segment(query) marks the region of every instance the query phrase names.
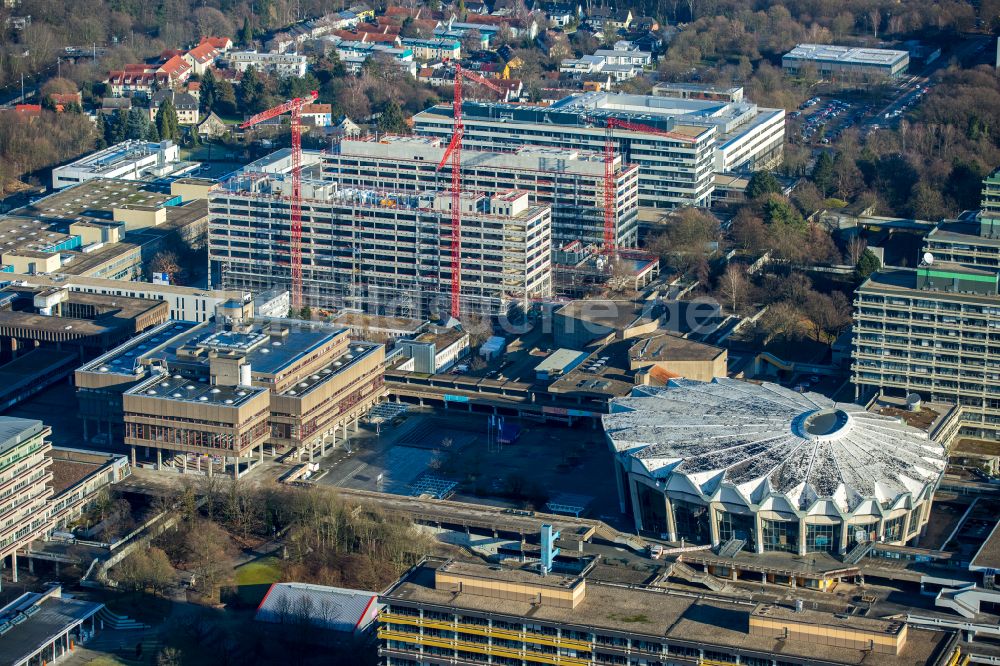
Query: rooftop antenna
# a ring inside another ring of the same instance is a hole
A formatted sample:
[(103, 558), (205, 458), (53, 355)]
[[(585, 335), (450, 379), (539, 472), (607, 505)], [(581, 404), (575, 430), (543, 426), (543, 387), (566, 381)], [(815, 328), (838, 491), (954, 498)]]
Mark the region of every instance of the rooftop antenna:
[(933, 254), (929, 252), (925, 252), (923, 255), (923, 263), (929, 266), (933, 264), (934, 259)]

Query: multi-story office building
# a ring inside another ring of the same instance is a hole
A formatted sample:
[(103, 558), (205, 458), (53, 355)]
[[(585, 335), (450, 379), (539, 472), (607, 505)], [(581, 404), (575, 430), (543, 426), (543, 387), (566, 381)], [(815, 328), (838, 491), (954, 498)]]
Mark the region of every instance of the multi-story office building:
[(916, 269), (883, 270), (873, 275), (856, 291), (852, 378), (858, 389), (875, 388), (889, 392), (915, 392), (928, 399), (959, 404), (962, 408), (962, 435), (1000, 439), (1000, 303), (998, 276), (1000, 269), (1000, 171), (983, 180), (982, 209), (977, 215), (966, 214), (956, 220), (945, 220), (932, 229), (924, 238), (924, 259)]
[(17, 550), (25, 547), (32, 541), (46, 535), (51, 523), (48, 502), (54, 491), (48, 484), (52, 481), (52, 473), (48, 468), (52, 460), (46, 455), (52, 449), (51, 444), (45, 438), (51, 434), (51, 429), (38, 420), (9, 417), (0, 417), (0, 563), (10, 556), (15, 582)]
[(962, 406), (964, 436), (1000, 439), (1000, 299), (997, 270), (984, 270), (934, 260), (915, 269), (894, 269), (876, 272), (858, 288), (855, 297), (855, 322), (853, 330), (852, 380), (859, 389), (873, 388), (900, 395), (917, 393), (926, 400), (955, 403)]
[[(463, 107), (465, 130), (463, 145), (473, 149), (509, 149), (530, 145), (601, 151), (605, 141), (605, 123), (608, 118), (615, 118), (679, 135), (686, 139), (637, 130), (615, 129), (613, 135), (626, 164), (639, 165), (639, 204), (651, 207), (671, 207), (685, 205), (707, 205), (711, 198), (714, 172), (753, 171), (772, 167), (780, 163), (783, 155), (784, 113), (781, 109), (764, 109), (745, 101), (736, 102), (594, 92), (566, 97), (548, 107), (526, 107), (509, 104), (466, 102)], [(416, 133), (448, 140), (453, 132), (452, 108), (441, 104), (414, 116)]]
[(258, 71), (285, 77), (301, 77), (305, 75), (308, 65), (308, 60), (306, 56), (293, 53), (273, 53), (250, 51), (230, 52), (226, 57), (231, 67), (241, 72), (252, 66)]
[[(444, 313), (450, 308), (452, 269), (452, 200), (449, 193), (403, 192), (349, 188), (330, 182), (307, 179), (302, 186), (302, 260), (303, 294), (306, 304), (322, 306), (362, 305), (366, 310), (417, 314), (429, 312)], [(551, 295), (551, 216), (549, 207), (531, 205), (526, 192), (510, 191), (491, 195), (465, 194), (461, 197), (460, 272), (462, 310), (496, 315), (527, 308), (532, 299)], [(212, 193), (210, 205), (209, 259), (226, 288), (261, 290), (290, 284), (289, 213), (290, 176), (249, 174)]]
[(880, 619), (717, 597), (708, 599), (692, 593), (598, 581), (591, 575), (540, 574), (528, 569), (512, 569), (453, 561), (426, 561), (410, 570), (378, 599), (386, 606), (379, 619), (380, 652), (387, 666), (470, 666), (489, 663), (516, 666), (666, 665), (675, 666), (827, 666), (875, 664), (882, 666), (944, 666), (968, 662), (959, 645), (957, 632), (915, 628), (898, 619)]
[(182, 463), (209, 472), (220, 463), (238, 475), (242, 464), (251, 464), (254, 453), (263, 458), (265, 443), (275, 451), (293, 449), (312, 458), (314, 450), (322, 452), (336, 439), (338, 430), (353, 425), (382, 397), (384, 348), (377, 344), (351, 341), (348, 329), (288, 320), (240, 320), (236, 317), (228, 324), (176, 322), (130, 342), (80, 368), (76, 374), (81, 417), (102, 429), (106, 423), (114, 439), (122, 429), (134, 463), (138, 447), (155, 451), (158, 466), (180, 454), (187, 459)]
[[(528, 146), (524, 146), (512, 152), (494, 152), (466, 149), (462, 151), (462, 176), (464, 189), (471, 192), (494, 193), (515, 190), (527, 192), (530, 204), (549, 206), (551, 210), (551, 232), (553, 250), (578, 239), (585, 244), (602, 244), (604, 223), (604, 154), (585, 151)], [(400, 191), (430, 191), (451, 188), (451, 162), (438, 169), (448, 143), (437, 138), (416, 136), (385, 136), (375, 140), (344, 140), (335, 151), (323, 154), (323, 179), (338, 182), (341, 186), (369, 189), (383, 188)], [(638, 167), (634, 165), (622, 166), (620, 156), (616, 156), (613, 167), (616, 174), (615, 193), (615, 239), (618, 247), (635, 247), (637, 238), (638, 194)]]
[(909, 55), (908, 51), (852, 47), (824, 44), (800, 44), (782, 57), (782, 65), (785, 72), (794, 75), (800, 74), (804, 65), (814, 66), (819, 76), (837, 79), (895, 79), (905, 73), (909, 64)]

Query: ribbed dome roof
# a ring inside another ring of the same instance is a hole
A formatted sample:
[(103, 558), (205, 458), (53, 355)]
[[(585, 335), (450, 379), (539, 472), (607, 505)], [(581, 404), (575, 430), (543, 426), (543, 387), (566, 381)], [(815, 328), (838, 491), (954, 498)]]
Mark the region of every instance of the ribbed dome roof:
[(715, 379), (711, 384), (681, 380), (665, 388), (637, 387), (631, 396), (612, 400), (612, 413), (604, 417), (604, 427), (615, 451), (633, 456), (653, 477), (664, 479), (673, 474), (682, 474), (705, 494), (711, 494), (722, 481), (734, 485), (749, 502), (759, 502), (769, 491), (783, 494), (803, 510), (819, 499), (832, 498), (843, 511), (850, 511), (865, 499), (874, 499), (886, 506), (905, 494), (919, 495), (927, 485), (937, 483), (946, 465), (946, 452), (923, 431), (904, 424), (898, 419), (868, 412), (858, 405), (834, 402), (816, 393), (801, 394), (774, 384), (756, 384), (730, 379)]

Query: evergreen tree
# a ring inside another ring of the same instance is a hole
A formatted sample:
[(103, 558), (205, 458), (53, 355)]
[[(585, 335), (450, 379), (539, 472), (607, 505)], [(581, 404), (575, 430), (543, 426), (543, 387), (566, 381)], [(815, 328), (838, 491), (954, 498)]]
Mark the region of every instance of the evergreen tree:
[(409, 128), (402, 110), (398, 103), (394, 100), (390, 100), (385, 106), (378, 120), (377, 124), (380, 131), (387, 133), (401, 134), (409, 132)]
[(249, 17), (245, 17), (240, 34), (240, 42), (243, 47), (250, 47), (253, 41), (253, 31), (249, 21)]
[(881, 263), (877, 256), (872, 251), (870, 248), (866, 248), (858, 260), (856, 267), (856, 277), (861, 281), (865, 280), (873, 273), (881, 269)]
[(125, 140), (127, 131), (129, 112), (118, 109), (116, 109), (110, 121), (110, 138), (107, 140), (109, 145), (117, 144)]
[(179, 137), (179, 124), (176, 110), (172, 101), (170, 98), (166, 98), (160, 106), (155, 118), (156, 120), (155, 125), (162, 140), (170, 139), (176, 141)]
[(134, 140), (142, 140), (147, 139), (149, 122), (144, 109), (134, 108), (128, 112), (125, 124), (125, 139)]
[(192, 147), (197, 147), (201, 145), (201, 141), (197, 125), (192, 125), (189, 129), (189, 145)]
[(222, 79), (217, 82), (216, 87), (216, 97), (213, 104), (212, 110), (221, 115), (226, 116), (231, 116), (236, 113), (237, 103), (235, 91), (232, 85), (229, 81)]
[(823, 196), (828, 197), (833, 192), (835, 179), (833, 159), (828, 152), (822, 151), (818, 157), (811, 174), (811, 178)]
[(240, 92), (239, 99), (240, 109), (246, 113), (256, 113), (260, 111), (265, 92), (264, 84), (257, 73), (255, 67), (251, 66), (244, 71), (243, 76), (240, 82)]
[(748, 199), (755, 200), (769, 194), (779, 194), (781, 191), (781, 185), (775, 176), (769, 171), (758, 171), (753, 174), (748, 183), (745, 194)]
[(146, 129), (146, 135), (143, 137), (146, 141), (157, 142), (161, 139), (156, 123), (148, 123)]
[(217, 83), (213, 72), (210, 67), (206, 72), (201, 81), (199, 101), (200, 107), (203, 111), (211, 111), (215, 105), (217, 93)]

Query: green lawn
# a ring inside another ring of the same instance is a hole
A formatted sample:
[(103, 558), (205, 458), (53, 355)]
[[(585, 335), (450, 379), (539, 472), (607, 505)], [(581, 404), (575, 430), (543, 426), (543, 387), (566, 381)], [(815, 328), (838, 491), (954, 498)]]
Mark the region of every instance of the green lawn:
[(271, 584), (281, 580), (281, 571), (278, 558), (272, 557), (265, 557), (260, 559), (252, 561), (240, 566), (235, 569), (236, 593), (240, 603), (249, 606), (254, 606), (258, 605), (269, 588)]
[(271, 584), (279, 581), (281, 576), (280, 564), (278, 558), (274, 557), (266, 557), (249, 562), (235, 569), (236, 584), (239, 586), (250, 585)]

